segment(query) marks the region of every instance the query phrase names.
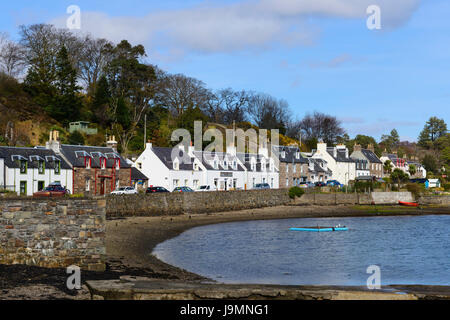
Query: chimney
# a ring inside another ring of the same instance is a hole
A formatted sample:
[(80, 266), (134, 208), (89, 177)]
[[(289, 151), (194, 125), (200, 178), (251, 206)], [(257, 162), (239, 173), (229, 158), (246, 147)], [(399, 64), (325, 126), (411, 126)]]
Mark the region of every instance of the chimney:
[(60, 153), (61, 145), (59, 139), (59, 131), (55, 130), (51, 130), (49, 136), (49, 140), (50, 141), (46, 142), (46, 149), (49, 149), (53, 151), (58, 154)]
[(374, 147), (374, 145), (370, 144), (369, 144), (367, 148), (369, 151), (374, 152), (375, 152)]
[(355, 144), (354, 147), (354, 151), (362, 151), (362, 146), (359, 144)]
[(317, 153), (322, 154), (326, 154), (327, 150), (327, 144), (322, 141), (320, 141), (317, 145)]
[(108, 141), (106, 143), (107, 147), (111, 148), (116, 152), (117, 152), (117, 148), (118, 144), (116, 140), (114, 135), (108, 137)]

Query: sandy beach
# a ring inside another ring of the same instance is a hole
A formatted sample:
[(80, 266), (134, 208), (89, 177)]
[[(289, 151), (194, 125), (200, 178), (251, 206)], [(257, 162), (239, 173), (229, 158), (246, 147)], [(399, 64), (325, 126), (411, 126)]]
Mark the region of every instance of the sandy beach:
[(123, 277), (143, 277), (152, 279), (173, 280), (191, 282), (204, 282), (210, 280), (203, 277), (164, 263), (151, 254), (155, 246), (164, 241), (172, 238), (191, 228), (204, 225), (238, 221), (278, 219), (324, 217), (343, 217), (403, 215), (450, 214), (450, 208), (429, 207), (420, 209), (412, 208), (387, 207), (333, 206), (282, 206), (238, 211), (196, 215), (167, 216), (151, 217), (137, 217), (108, 220), (106, 237), (107, 267), (106, 272), (82, 272), (83, 289), (74, 292), (67, 290), (65, 284), (67, 277), (64, 269), (47, 269), (25, 266), (0, 266), (0, 299), (73, 299), (82, 300), (91, 298), (85, 282), (89, 280), (111, 280)]

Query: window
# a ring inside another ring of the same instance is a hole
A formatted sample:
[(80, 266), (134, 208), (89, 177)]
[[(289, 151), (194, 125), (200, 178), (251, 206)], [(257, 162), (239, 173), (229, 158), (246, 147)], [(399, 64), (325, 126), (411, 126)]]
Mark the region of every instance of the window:
[(90, 190), (90, 179), (88, 178), (86, 178), (85, 183), (85, 191), (89, 192)]
[(289, 173), (289, 164), (286, 164), (286, 173)]
[(293, 168), (293, 172), (296, 173), (297, 169), (296, 165), (294, 163)]
[(26, 195), (27, 193), (27, 182), (25, 181), (20, 181), (20, 194), (22, 195)]
[(43, 181), (38, 181), (38, 191), (42, 191), (45, 187), (45, 182)]
[(138, 170), (139, 168), (141, 171), (142, 167), (142, 163), (137, 163)]
[(218, 163), (216, 159), (214, 162), (214, 169), (218, 169)]
[(274, 188), (274, 178), (271, 178), (271, 188)]
[(197, 163), (194, 163), (194, 170), (197, 171), (199, 170), (199, 167)]
[(179, 186), (179, 180), (178, 179), (174, 179), (173, 182), (173, 187), (175, 188)]
[(179, 170), (179, 162), (177, 161), (176, 160), (173, 164), (173, 169), (175, 170)]
[(198, 188), (199, 184), (199, 180), (194, 180), (193, 182), (193, 186), (196, 190)]
[(233, 189), (237, 189), (237, 179), (233, 179)]
[(45, 162), (42, 160), (40, 160), (38, 164), (38, 173), (40, 174), (44, 174), (45, 172)]
[(91, 167), (91, 158), (85, 158), (85, 165), (86, 169), (90, 169)]
[(289, 185), (289, 180), (290, 179), (286, 178), (286, 187), (290, 186)]
[(120, 159), (115, 159), (115, 164), (116, 170), (120, 170)]
[(104, 169), (106, 169), (106, 160), (107, 159), (103, 158), (98, 159), (100, 160), (101, 167), (102, 171)]
[(218, 186), (218, 180), (216, 177), (214, 180), (214, 184), (217, 189)]
[(55, 174), (58, 175), (60, 174), (61, 168), (61, 162), (59, 161), (55, 161)]
[(21, 160), (20, 163), (20, 173), (22, 174), (26, 174), (27, 172), (27, 161), (23, 160)]
[(253, 178), (253, 189), (256, 185), (256, 178)]

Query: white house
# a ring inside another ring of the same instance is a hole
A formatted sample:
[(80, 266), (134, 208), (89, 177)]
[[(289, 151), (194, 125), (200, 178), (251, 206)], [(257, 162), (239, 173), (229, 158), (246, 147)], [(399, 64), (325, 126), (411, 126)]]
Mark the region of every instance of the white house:
[(194, 156), (192, 147), (186, 152), (181, 148), (174, 148), (154, 147), (151, 143), (147, 143), (146, 148), (140, 156), (139, 156), (133, 165), (142, 172), (148, 179), (148, 186), (161, 186), (171, 191), (177, 187), (186, 186), (195, 189), (207, 183), (204, 166), (200, 160)]
[(258, 184), (267, 183), (273, 189), (279, 189), (279, 173), (277, 167), (276, 169), (275, 161), (272, 157), (268, 157), (267, 150), (266, 148), (262, 148), (259, 150), (259, 154), (249, 153), (241, 153), (237, 154), (238, 158), (245, 168), (245, 189), (253, 189)]
[(322, 159), (326, 161), (327, 165), (327, 169), (331, 170), (332, 176), (331, 180), (336, 180), (342, 184), (348, 185), (349, 181), (355, 180), (356, 176), (356, 164), (354, 160), (349, 157), (349, 151), (344, 145), (340, 145), (333, 147), (328, 148), (326, 143), (320, 142), (317, 145), (317, 150), (314, 151), (311, 157), (313, 159)]
[(73, 172), (71, 167), (63, 158), (58, 156), (51, 150), (39, 147), (35, 148), (0, 147), (0, 189), (12, 191), (20, 195), (32, 196), (34, 192), (41, 191), (51, 183), (58, 182), (69, 190), (73, 191)]

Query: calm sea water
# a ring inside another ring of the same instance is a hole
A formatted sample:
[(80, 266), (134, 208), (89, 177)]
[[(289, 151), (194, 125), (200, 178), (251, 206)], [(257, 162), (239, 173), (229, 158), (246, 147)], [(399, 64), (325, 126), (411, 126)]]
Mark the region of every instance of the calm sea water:
[[(177, 237), (158, 245), (153, 252), (159, 259), (192, 272), (226, 283), (284, 284), (289, 285), (365, 285), (369, 276), (366, 272), (369, 265), (378, 265), (381, 270), (381, 284), (413, 284), (450, 285), (450, 216), (340, 218), (320, 219), (295, 219), (228, 223), (199, 227), (189, 230)], [(289, 231), (289, 227), (314, 226), (333, 226), (338, 224), (346, 225), (350, 231), (317, 233)]]

